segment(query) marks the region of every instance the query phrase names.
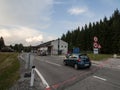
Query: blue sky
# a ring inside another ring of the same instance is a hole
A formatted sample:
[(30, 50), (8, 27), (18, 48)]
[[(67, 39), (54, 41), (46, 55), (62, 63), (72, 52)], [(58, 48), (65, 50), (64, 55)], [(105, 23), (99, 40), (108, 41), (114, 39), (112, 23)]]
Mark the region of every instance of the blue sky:
[(41, 41), (45, 42), (50, 40), (57, 39), (59, 36), (60, 38), (62, 34), (67, 32), (69, 30), (73, 30), (77, 28), (78, 26), (81, 27), (90, 22), (94, 22), (98, 21), (106, 16), (109, 18), (112, 14), (113, 14), (114, 10), (118, 8), (120, 11), (120, 0), (0, 0), (0, 36), (3, 36), (6, 44), (8, 45), (17, 43), (21, 43), (25, 45), (37, 45), (41, 43)]

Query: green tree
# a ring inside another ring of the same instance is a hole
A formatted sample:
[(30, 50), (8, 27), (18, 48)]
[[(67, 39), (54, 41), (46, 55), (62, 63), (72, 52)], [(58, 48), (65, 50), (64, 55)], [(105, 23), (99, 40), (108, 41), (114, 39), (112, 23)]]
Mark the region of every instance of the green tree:
[(0, 51), (4, 46), (5, 48), (5, 45), (3, 37), (1, 37), (0, 40)]
[(22, 44), (15, 44), (14, 49), (16, 52), (21, 52), (24, 48)]
[(67, 43), (68, 41), (69, 49), (71, 49), (75, 47), (80, 47), (81, 50), (86, 51), (92, 51), (93, 47), (93, 37), (96, 36), (97, 36), (99, 40), (98, 43), (102, 46), (101, 51), (101, 53), (120, 53), (120, 13), (118, 9), (116, 9), (110, 18), (104, 17), (103, 20), (101, 18), (100, 21), (95, 22), (91, 23), (88, 24), (90, 25), (85, 24), (85, 26), (84, 26), (80, 29), (79, 27), (76, 29), (70, 32), (69, 30), (66, 34), (63, 34), (62, 39), (66, 41)]

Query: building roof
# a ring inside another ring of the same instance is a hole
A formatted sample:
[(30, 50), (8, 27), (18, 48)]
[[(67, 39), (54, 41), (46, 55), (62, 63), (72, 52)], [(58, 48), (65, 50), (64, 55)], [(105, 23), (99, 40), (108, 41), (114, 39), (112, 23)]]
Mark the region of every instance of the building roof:
[(33, 46), (33, 48), (34, 48), (47, 47), (52, 45), (50, 44), (54, 41), (57, 41), (58, 39), (54, 40), (52, 40), (41, 44), (36, 46)]
[(53, 40), (51, 41), (49, 41), (41, 44), (36, 47), (41, 47), (50, 46), (52, 41), (55, 41)]

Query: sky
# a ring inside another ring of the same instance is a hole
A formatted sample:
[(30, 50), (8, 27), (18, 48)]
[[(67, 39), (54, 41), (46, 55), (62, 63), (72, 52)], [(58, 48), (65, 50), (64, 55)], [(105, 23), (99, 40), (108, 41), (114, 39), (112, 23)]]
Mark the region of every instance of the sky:
[(66, 33), (69, 29), (70, 31), (75, 29), (79, 26), (80, 28), (86, 24), (87, 24), (90, 22), (94, 22), (98, 21), (106, 16), (108, 18), (111, 16), (116, 9), (120, 10), (120, 0), (0, 0), (0, 37), (2, 36), (4, 39), (6, 45), (10, 45), (19, 44), (21, 43), (26, 46), (33, 45), (38, 45), (42, 42), (45, 42), (51, 40), (56, 39), (61, 37), (63, 33)]

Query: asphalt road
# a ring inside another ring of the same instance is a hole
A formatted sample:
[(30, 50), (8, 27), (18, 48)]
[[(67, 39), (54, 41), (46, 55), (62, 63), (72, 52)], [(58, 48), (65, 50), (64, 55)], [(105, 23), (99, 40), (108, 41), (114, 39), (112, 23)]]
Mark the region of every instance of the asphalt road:
[(104, 68), (98, 71), (94, 74), (81, 81), (80, 81), (75, 84), (71, 86), (66, 88), (65, 90), (120, 90), (120, 79), (119, 74), (120, 76), (120, 71), (118, 70), (106, 68)]
[(65, 90), (120, 90), (120, 59), (110, 59), (106, 61), (99, 64), (96, 64), (102, 69), (100, 69), (90, 76), (81, 81), (78, 82), (71, 86), (66, 88)]
[[(36, 56), (34, 62), (34, 63), (36, 67), (44, 78), (50, 87), (49, 86), (49, 90), (62, 90), (68, 87), (69, 87), (77, 82), (82, 80), (90, 76), (98, 70), (99, 70), (99, 67), (95, 66), (93, 66), (89, 69), (84, 69), (76, 70), (72, 67), (66, 66), (63, 65), (63, 61), (64, 57), (54, 56)], [(41, 86), (44, 87), (45, 87), (45, 85)], [(74, 90), (76, 90), (75, 88)]]
[[(120, 90), (120, 59), (116, 59), (112, 58), (103, 62), (94, 62), (91, 67), (90, 69), (84, 69), (76, 70), (72, 67), (66, 66), (63, 65), (63, 61), (64, 57), (58, 56), (35, 56), (34, 61), (34, 65), (35, 65), (37, 70), (39, 71), (42, 76), (42, 78), (43, 79), (39, 80), (41, 89), (39, 90)], [(45, 82), (47, 83), (49, 87), (46, 87)], [(25, 57), (25, 54), (23, 54), (23, 57)]]

